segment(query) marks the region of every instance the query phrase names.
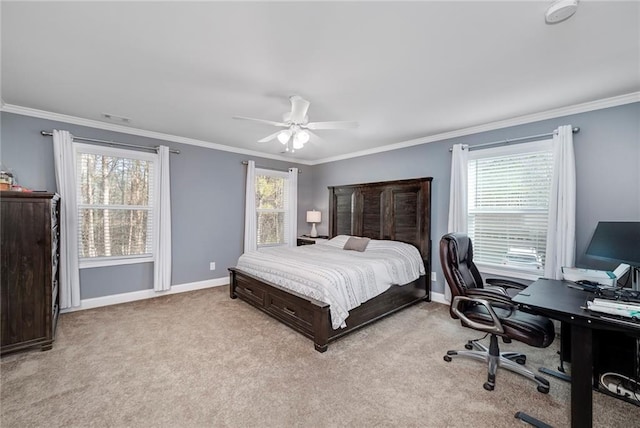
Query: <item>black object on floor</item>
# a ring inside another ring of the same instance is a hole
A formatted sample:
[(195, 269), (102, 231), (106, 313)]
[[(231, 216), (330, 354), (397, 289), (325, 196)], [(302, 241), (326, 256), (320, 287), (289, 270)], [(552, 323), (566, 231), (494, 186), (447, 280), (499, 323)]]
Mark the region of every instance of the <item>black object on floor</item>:
[(538, 419), (528, 415), (525, 413), (519, 411), (515, 413), (515, 418), (519, 419), (535, 427), (540, 428), (552, 428), (552, 426), (545, 423), (539, 420)]

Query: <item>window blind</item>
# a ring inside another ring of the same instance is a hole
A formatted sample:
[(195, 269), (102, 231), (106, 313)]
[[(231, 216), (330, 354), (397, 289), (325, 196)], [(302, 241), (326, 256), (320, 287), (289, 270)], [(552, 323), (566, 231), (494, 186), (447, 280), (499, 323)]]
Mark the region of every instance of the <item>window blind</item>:
[(81, 259), (147, 257), (152, 256), (153, 232), (153, 213), (155, 173), (155, 155), (125, 150), (76, 144), (76, 154), (79, 245), (79, 255)]
[(468, 167), (468, 232), (474, 244), (474, 260), (479, 263), (504, 266), (520, 270), (539, 272), (543, 270), (546, 247), (547, 225), (552, 172), (552, 156), (550, 142), (539, 142), (516, 145), (510, 148), (488, 149), (470, 153)]
[(287, 244), (287, 232), (290, 220), (287, 210), (288, 202), (288, 188), (289, 182), (287, 173), (277, 171), (261, 169), (256, 169), (256, 201), (257, 233), (257, 247), (275, 245), (283, 245)]

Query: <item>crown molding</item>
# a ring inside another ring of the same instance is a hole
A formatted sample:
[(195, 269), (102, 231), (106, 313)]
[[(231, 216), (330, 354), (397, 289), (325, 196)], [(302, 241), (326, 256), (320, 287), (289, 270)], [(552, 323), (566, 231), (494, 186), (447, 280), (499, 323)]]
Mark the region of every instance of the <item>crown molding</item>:
[(443, 140), (465, 136), (530, 123), (597, 110), (638, 102), (640, 102), (640, 92), (634, 92), (628, 94), (560, 108), (489, 123), (457, 130), (386, 145), (375, 148), (327, 158), (320, 159), (312, 162), (311, 165), (315, 165), (385, 152)]
[(618, 96), (550, 110), (452, 131), (386, 145), (371, 149), (310, 161), (253, 151), (195, 139), (108, 123), (9, 104), (0, 99), (0, 111), (12, 113), (106, 130), (167, 141), (203, 147), (223, 151), (295, 163), (305, 165), (315, 165), (391, 151), (423, 144), (454, 138), (530, 123), (633, 103), (640, 102), (640, 91)]
[(206, 141), (200, 140), (152, 131), (109, 123), (41, 110), (3, 103), (0, 106), (0, 111), (55, 121), (122, 133), (166, 141), (208, 148), (211, 149), (277, 160), (306, 165), (311, 165), (308, 161), (295, 159), (283, 156), (264, 153), (256, 151), (238, 148)]

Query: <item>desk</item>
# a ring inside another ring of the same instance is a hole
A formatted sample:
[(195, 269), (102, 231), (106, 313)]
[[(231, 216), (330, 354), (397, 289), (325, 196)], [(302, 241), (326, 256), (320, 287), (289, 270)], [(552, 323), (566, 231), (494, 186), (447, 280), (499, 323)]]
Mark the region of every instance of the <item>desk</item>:
[(586, 306), (586, 300), (594, 295), (588, 292), (568, 287), (564, 281), (556, 280), (539, 279), (515, 296), (512, 300), (527, 310), (567, 323), (571, 326), (571, 353), (572, 357), (571, 374), (571, 427), (587, 428), (592, 427), (592, 390), (593, 358), (592, 347), (593, 341), (592, 330), (597, 329), (621, 331), (640, 338), (640, 327), (627, 323), (601, 317), (581, 308)]

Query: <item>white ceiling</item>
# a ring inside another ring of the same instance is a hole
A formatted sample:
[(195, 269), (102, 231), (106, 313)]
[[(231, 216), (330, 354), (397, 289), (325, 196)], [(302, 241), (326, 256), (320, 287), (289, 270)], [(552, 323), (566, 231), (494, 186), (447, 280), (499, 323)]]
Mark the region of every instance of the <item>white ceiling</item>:
[(292, 157), (301, 161), (325, 160), (392, 144), (640, 91), (640, 2), (582, 1), (574, 17), (557, 25), (545, 25), (544, 12), (551, 1), (501, 2), (181, 2), (2, 2), (2, 100), (6, 106), (16, 106), (101, 121), (103, 112), (131, 118), (131, 127), (279, 156), (283, 146), (276, 140), (264, 144), (255, 141), (278, 130), (268, 125), (231, 119), (234, 114), (279, 121), (290, 108), (288, 97), (296, 93), (311, 101), (309, 121), (357, 120), (359, 129), (317, 131), (323, 141), (312, 140)]

